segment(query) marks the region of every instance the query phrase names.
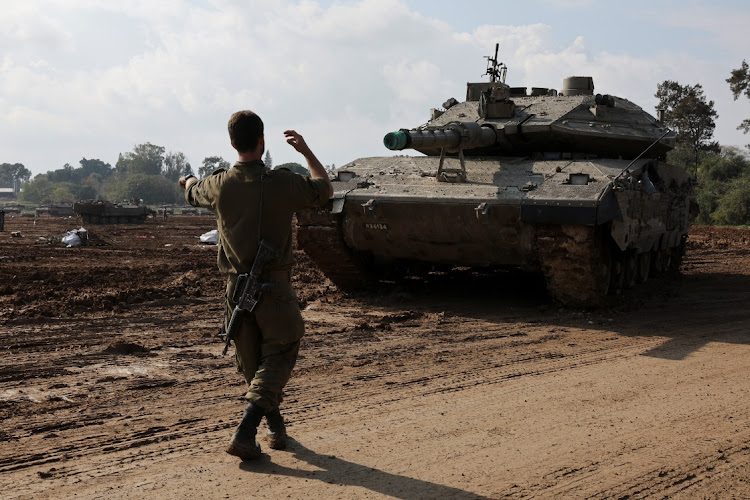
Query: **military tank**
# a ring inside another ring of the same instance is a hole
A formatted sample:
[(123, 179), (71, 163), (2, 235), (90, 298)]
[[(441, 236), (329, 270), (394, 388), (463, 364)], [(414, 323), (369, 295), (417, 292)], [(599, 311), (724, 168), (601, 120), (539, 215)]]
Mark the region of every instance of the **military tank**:
[(80, 216), (85, 223), (101, 224), (134, 223), (141, 223), (145, 222), (148, 216), (155, 216), (156, 212), (139, 202), (130, 204), (115, 204), (110, 202), (98, 200), (87, 200), (85, 201), (78, 201), (73, 204), (73, 210), (76, 215)]
[(386, 134), (384, 144), (390, 151), (416, 150), (425, 156), (387, 156), (356, 159), (334, 172), (334, 195), (326, 208), (298, 213), (298, 244), (336, 285), (347, 290), (381, 278), (385, 270), (438, 265), (484, 268), (511, 267), (544, 274), (549, 295), (567, 305), (600, 306), (612, 295), (679, 268), (687, 239), (694, 182), (682, 167), (665, 162), (666, 153), (675, 146), (675, 134), (661, 122), (627, 99), (594, 93), (593, 78), (585, 76), (564, 77), (562, 89), (511, 87), (505, 83), (507, 67), (498, 61), (496, 45), (495, 55), (486, 57), (489, 82), (467, 83), (466, 101), (448, 100), (423, 125)]
[(75, 215), (72, 204), (64, 203), (59, 203), (46, 206), (36, 207), (35, 212), (36, 216), (48, 215), (55, 217), (71, 217)]

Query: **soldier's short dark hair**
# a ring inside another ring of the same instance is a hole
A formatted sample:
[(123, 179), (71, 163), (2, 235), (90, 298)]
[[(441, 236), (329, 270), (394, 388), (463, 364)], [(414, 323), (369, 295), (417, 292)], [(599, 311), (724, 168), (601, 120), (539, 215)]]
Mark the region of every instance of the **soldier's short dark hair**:
[(228, 123), (228, 130), (230, 139), (236, 150), (240, 153), (244, 153), (254, 150), (257, 146), (264, 132), (264, 128), (263, 123), (260, 117), (252, 111), (248, 110), (242, 110), (232, 114)]

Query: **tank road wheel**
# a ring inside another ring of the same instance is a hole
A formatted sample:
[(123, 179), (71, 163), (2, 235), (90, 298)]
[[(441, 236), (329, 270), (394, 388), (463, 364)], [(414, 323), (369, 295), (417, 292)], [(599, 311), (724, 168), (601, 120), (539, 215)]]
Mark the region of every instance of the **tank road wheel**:
[(612, 268), (610, 282), (609, 293), (612, 295), (619, 295), (623, 290), (625, 282), (625, 255), (617, 249), (612, 251)]
[(95, 216), (92, 216), (92, 222), (96, 224), (102, 223), (101, 222), (101, 217), (97, 215), (93, 215)]
[(663, 274), (669, 270), (671, 261), (671, 250), (667, 249), (663, 250), (658, 250), (652, 251), (651, 266), (651, 277), (657, 277)]
[(634, 251), (629, 251), (624, 254), (624, 281), (623, 286), (627, 289), (631, 288), (635, 286), (637, 282), (637, 276), (638, 266), (637, 259), (636, 255)]
[(640, 283), (646, 282), (649, 276), (651, 267), (651, 251), (647, 251), (641, 253), (637, 255), (637, 282)]
[(608, 233), (601, 228), (576, 225), (539, 225), (537, 229), (536, 236), (537, 254), (540, 266), (545, 278), (550, 295), (564, 304), (572, 306), (594, 307), (604, 305), (612, 280), (612, 252)]
[(597, 284), (596, 286), (600, 291), (602, 296), (606, 296), (609, 292), (613, 270), (612, 261), (612, 256), (613, 252), (611, 247), (608, 243), (602, 242), (599, 254), (599, 261), (597, 265), (597, 270), (598, 275), (596, 280)]
[(669, 271), (676, 273), (678, 273), (682, 263), (685, 251), (686, 243), (686, 238), (683, 238), (679, 245), (670, 249), (671, 250)]
[(653, 278), (658, 277), (661, 271), (662, 265), (661, 259), (662, 257), (659, 251), (653, 250), (650, 252), (651, 256), (650, 277)]

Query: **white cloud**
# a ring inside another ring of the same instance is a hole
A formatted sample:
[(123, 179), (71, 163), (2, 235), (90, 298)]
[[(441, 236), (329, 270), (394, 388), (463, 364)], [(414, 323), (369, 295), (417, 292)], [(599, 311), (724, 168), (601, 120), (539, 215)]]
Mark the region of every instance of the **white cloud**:
[(219, 154), (230, 160), (235, 158), (226, 138), (225, 123), (232, 111), (243, 108), (255, 109), (266, 121), (267, 143), (276, 163), (301, 160), (283, 140), (282, 131), (293, 127), (305, 135), (324, 163), (342, 164), (359, 156), (387, 154), (381, 142), (386, 131), (424, 123), (431, 107), (439, 107), (448, 97), (464, 98), (466, 81), (480, 81), (496, 42), (500, 44), (500, 60), (509, 65), (508, 83), (515, 86), (542, 86), (560, 88), (564, 76), (592, 75), (598, 91), (627, 97), (651, 112), (657, 83), (668, 78), (687, 83), (703, 83), (709, 98), (716, 99), (721, 120), (730, 115), (727, 134), (750, 112), (739, 103), (732, 103), (735, 116), (725, 110), (732, 97), (719, 101), (724, 69), (684, 51), (679, 44), (659, 48), (644, 57), (629, 55), (626, 47), (593, 48), (584, 33), (564, 43), (555, 39), (555, 26), (538, 23), (517, 26), (490, 24), (485, 14), (470, 32), (451, 29), (450, 19), (431, 19), (428, 14), (411, 11), (399, 0), (350, 1), (326, 6), (310, 1), (169, 0), (163, 1), (30, 0), (16, 3), (0, 18), (0, 149), (3, 162), (22, 162), (36, 174), (87, 157), (114, 163), (119, 154), (146, 140), (186, 154), (195, 167), (207, 156)]

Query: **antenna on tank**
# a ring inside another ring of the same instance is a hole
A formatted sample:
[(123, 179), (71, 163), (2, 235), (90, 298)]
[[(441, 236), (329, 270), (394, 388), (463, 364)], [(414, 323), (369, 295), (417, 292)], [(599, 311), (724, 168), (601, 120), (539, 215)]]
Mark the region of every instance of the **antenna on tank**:
[(504, 84), (507, 72), (507, 66), (503, 63), (498, 61), (499, 43), (496, 43), (495, 52), (494, 57), (490, 56), (484, 56), (488, 60), (486, 74), (490, 75), (490, 82), (493, 83), (499, 81)]

